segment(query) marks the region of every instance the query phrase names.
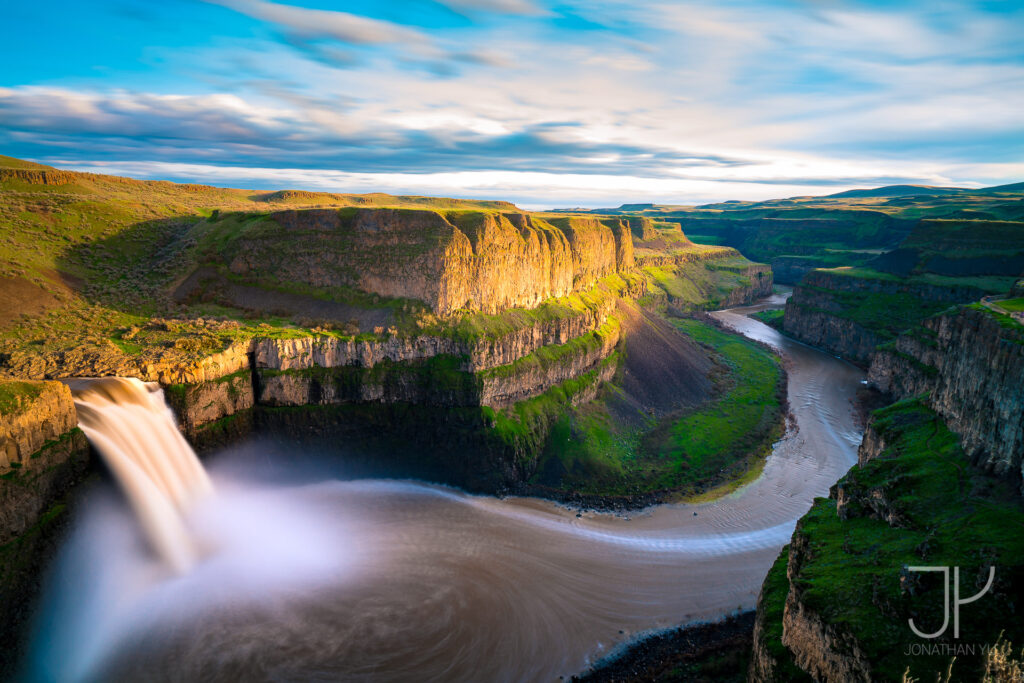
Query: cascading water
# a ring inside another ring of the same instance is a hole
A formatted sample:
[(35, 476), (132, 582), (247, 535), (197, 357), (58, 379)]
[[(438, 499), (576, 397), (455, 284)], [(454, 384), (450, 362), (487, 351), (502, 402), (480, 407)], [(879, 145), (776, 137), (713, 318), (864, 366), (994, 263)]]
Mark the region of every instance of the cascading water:
[[(415, 482), (341, 479), (321, 469), (300, 474), (302, 458), (257, 437), (209, 460), (209, 479), (176, 428), (157, 388), (132, 380), (93, 380), (73, 383), (82, 427), (110, 465), (126, 496), (101, 486), (84, 495), (74, 530), (56, 562), (40, 614), (26, 681), (342, 680), (370, 682), (440, 680), (533, 681), (569, 677), (638, 633), (754, 607), (762, 579), (802, 513), (854, 462), (859, 435), (850, 404), (864, 373), (834, 358), (784, 338), (760, 322), (725, 311), (723, 322), (781, 349), (789, 362), (790, 404), (799, 428), (777, 444), (759, 480), (722, 499), (698, 505), (664, 505), (623, 517), (583, 514), (541, 500), (481, 497)], [(335, 453), (316, 462), (320, 468), (345, 456)]]
[(145, 383), (133, 378), (103, 378), (70, 381), (80, 426), (117, 480), (154, 550), (178, 572), (185, 572), (196, 560), (196, 549), (185, 524), (185, 515), (198, 501), (212, 493), (213, 487), (196, 454), (177, 429), (172, 411), (165, 403), (162, 391), (157, 383)]

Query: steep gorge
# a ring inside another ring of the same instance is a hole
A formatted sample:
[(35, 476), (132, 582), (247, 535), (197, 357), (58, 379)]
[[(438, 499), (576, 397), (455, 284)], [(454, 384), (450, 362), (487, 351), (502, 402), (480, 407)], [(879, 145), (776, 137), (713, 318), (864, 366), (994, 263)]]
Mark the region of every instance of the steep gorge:
[[(1021, 502), (1024, 410), (1024, 328), (1010, 318), (975, 304), (931, 316), (870, 354), (869, 381), (899, 402), (872, 414), (859, 452), (858, 463), (800, 522), (787, 549), (764, 583), (759, 603), (750, 681), (783, 681), (806, 675), (821, 681), (897, 679), (907, 670), (919, 678), (954, 666), (955, 680), (980, 677), (984, 650), (1001, 635), (1016, 644), (1023, 636), (1016, 598), (1023, 583), (1024, 548), (1018, 529), (1024, 524), (1024, 506)], [(917, 638), (907, 625), (908, 618), (929, 626), (942, 624), (942, 584), (907, 569), (913, 565), (960, 567), (966, 591), (973, 595), (984, 586), (990, 567), (995, 567), (996, 582), (983, 600), (962, 609), (959, 641), (948, 632), (936, 641)], [(906, 656), (911, 647), (928, 645), (922, 656)]]
[(867, 366), (876, 347), (895, 338), (900, 332), (915, 321), (940, 311), (955, 303), (965, 303), (978, 300), (988, 292), (975, 286), (921, 282), (863, 270), (862, 269), (811, 270), (795, 288), (787, 304), (783, 320), (785, 332), (804, 342), (827, 350), (861, 366)]

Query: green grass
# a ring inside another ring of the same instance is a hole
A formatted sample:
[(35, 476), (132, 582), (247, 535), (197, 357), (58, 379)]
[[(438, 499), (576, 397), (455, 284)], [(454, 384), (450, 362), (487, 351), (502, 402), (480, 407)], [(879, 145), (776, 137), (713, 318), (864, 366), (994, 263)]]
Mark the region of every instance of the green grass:
[(818, 287), (804, 284), (801, 289), (827, 295), (833, 306), (826, 309), (817, 309), (803, 302), (803, 297), (798, 296), (790, 300), (790, 305), (809, 310), (819, 310), (827, 315), (849, 320), (877, 334), (884, 340), (892, 339), (912, 327), (921, 320), (950, 308), (951, 302), (924, 301), (912, 291), (845, 291), (838, 289)]
[(564, 344), (543, 346), (509, 364), (488, 369), (478, 374), (483, 378), (496, 377), (510, 377), (521, 376), (531, 372), (542, 372), (547, 369), (579, 357), (596, 352), (603, 348), (611, 336), (617, 338), (619, 334), (620, 322), (616, 317), (609, 317), (603, 325), (595, 330), (570, 340)]
[(714, 491), (718, 496), (758, 476), (769, 443), (782, 434), (781, 397), (784, 390), (782, 369), (772, 353), (747, 340), (693, 320), (675, 320), (681, 330), (708, 346), (726, 370), (721, 396), (686, 415), (664, 418), (660, 424), (653, 417), (640, 424), (627, 424), (617, 417), (614, 408), (618, 390), (611, 384), (597, 400), (556, 417), (533, 483), (588, 495), (623, 496), (654, 493), (693, 498)]
[(0, 155), (0, 168), (26, 169), (31, 170), (44, 170), (52, 168), (44, 165), (29, 161), (2, 155)]
[(751, 277), (744, 273), (747, 269), (758, 264), (734, 253), (719, 258), (659, 266), (648, 265), (641, 268), (649, 282), (649, 289), (653, 292), (662, 292), (674, 309), (685, 311), (715, 309), (735, 288), (751, 286)]
[(784, 309), (767, 309), (752, 314), (753, 317), (773, 327), (781, 327), (782, 320), (784, 316)]
[(1014, 299), (1008, 299), (996, 301), (996, 305), (1005, 310), (1012, 312), (1024, 312), (1024, 298), (1018, 298)]
[(673, 320), (677, 328), (717, 353), (730, 370), (730, 387), (716, 401), (677, 420), (663, 433), (656, 433), (648, 443), (648, 462), (660, 464), (657, 485), (665, 489), (683, 489), (690, 493), (701, 493), (709, 486), (743, 474), (763, 458), (766, 438), (781, 436), (781, 403), (783, 376), (780, 364), (772, 354), (748, 340), (695, 320)]
[[(924, 642), (911, 632), (906, 622), (911, 616), (923, 631), (935, 630), (942, 622), (942, 587), (925, 581), (913, 593), (901, 590), (901, 570), (909, 566), (959, 566), (968, 595), (976, 593), (974, 578), (994, 564), (999, 582), (993, 592), (961, 611), (960, 643), (992, 644), (1002, 630), (1014, 643), (1024, 638), (1024, 625), (1011, 591), (1024, 579), (1024, 512), (1010, 485), (974, 469), (961, 451), (957, 438), (928, 407), (913, 399), (876, 412), (874, 426), (888, 445), (883, 455), (852, 471), (838, 484), (850, 499), (845, 520), (838, 517), (835, 499), (819, 499), (799, 524), (793, 540), (804, 539), (807, 548), (794, 582), (802, 603), (841, 632), (851, 633), (864, 650), (879, 679), (898, 680), (907, 666), (922, 680), (948, 663), (948, 657), (903, 657), (907, 645)], [(955, 665), (963, 677), (977, 665), (977, 660), (965, 660)], [(928, 642), (951, 642), (952, 628), (941, 640)], [(775, 601), (783, 586), (771, 588)], [(877, 510), (896, 521), (890, 526)]]
[(43, 388), (42, 383), (15, 381), (0, 381), (0, 416), (18, 414), (28, 407), (30, 403), (41, 395)]
[(788, 681), (809, 681), (813, 679), (795, 665), (791, 651), (782, 642), (784, 609), (789, 587), (787, 576), (787, 567), (790, 549), (788, 545), (782, 550), (764, 580), (759, 607), (759, 617), (762, 621), (761, 644), (774, 661), (776, 668), (777, 680)]
[[(980, 303), (969, 304), (966, 308), (981, 312), (995, 319), (1006, 330), (1021, 333), (1019, 332), (1024, 331), (1024, 326), (1012, 317), (990, 308)], [(1012, 336), (1006, 338), (1010, 343), (1024, 344), (1024, 340), (1018, 334), (1016, 337)]]

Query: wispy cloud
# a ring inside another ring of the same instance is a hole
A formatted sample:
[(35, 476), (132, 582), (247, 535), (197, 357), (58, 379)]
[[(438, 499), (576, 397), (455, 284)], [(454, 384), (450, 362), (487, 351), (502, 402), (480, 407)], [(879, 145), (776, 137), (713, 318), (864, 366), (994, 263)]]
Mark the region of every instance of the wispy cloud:
[(484, 11), (515, 15), (538, 16), (547, 15), (546, 11), (530, 0), (438, 0), (441, 4), (458, 11)]
[(340, 11), (312, 9), (261, 0), (205, 0), (210, 3), (227, 7), (241, 13), (276, 25), (286, 32), (307, 38), (329, 38), (347, 43), (361, 45), (386, 44), (430, 44), (430, 39), (421, 32), (389, 22)]
[[(1020, 181), (1024, 154), (1024, 9), (951, 0), (881, 4), (752, 0), (651, 0), (394, 0), (390, 3), (348, 4), (349, 11), (316, 10), (300, 0), (192, 0), (148, 7), (146, 16), (117, 14), (111, 0), (96, 0), (96, 31), (117, 32), (122, 42), (92, 46), (89, 68), (59, 51), (83, 32), (60, 12), (45, 15), (50, 30), (37, 40), (40, 54), (56, 54), (50, 67), (10, 58), (0, 79), (0, 147), (27, 157), (115, 165), (122, 169), (202, 169), (227, 183), (259, 176), (266, 182), (382, 183), (382, 188), (455, 193), (454, 182), (466, 182), (473, 192), (516, 193), (519, 199), (560, 197), (559, 203), (598, 202), (601, 193), (676, 200), (741, 198), (886, 181), (962, 184)], [(154, 28), (137, 35), (117, 21)], [(128, 45), (146, 57), (134, 61), (123, 54)], [(172, 15), (177, 33), (158, 33)], [(189, 22), (189, 13), (205, 12), (202, 21)], [(286, 169), (303, 169), (287, 182)]]

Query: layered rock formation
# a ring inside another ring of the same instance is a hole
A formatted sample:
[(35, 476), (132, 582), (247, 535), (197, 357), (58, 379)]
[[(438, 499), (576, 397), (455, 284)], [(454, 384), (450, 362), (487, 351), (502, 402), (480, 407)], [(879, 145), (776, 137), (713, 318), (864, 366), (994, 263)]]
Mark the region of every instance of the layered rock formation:
[(64, 491), (69, 483), (82, 474), (88, 451), (84, 436), (77, 428), (77, 417), (70, 391), (66, 385), (58, 382), (0, 382), (0, 475), (4, 475), (0, 483), (0, 544), (7, 543), (37, 523), (40, 517)]
[[(858, 455), (858, 464), (798, 524), (786, 554), (785, 581), (774, 568), (761, 592), (751, 681), (790, 680), (777, 672), (791, 665), (819, 681), (865, 681), (898, 678), (907, 668), (918, 677), (956, 665), (954, 680), (974, 680), (982, 663), (970, 650), (955, 662), (942, 653), (959, 642), (990, 644), (1007, 628), (1006, 637), (1016, 643), (1022, 636), (1016, 598), (1024, 581), (1024, 543), (1015, 529), (1024, 522), (1019, 503), (1024, 419), (1024, 327), (980, 306), (968, 306), (925, 320), (921, 327), (883, 347), (873, 358), (869, 378), (897, 397), (914, 396), (871, 415)], [(983, 587), (993, 566), (998, 578), (985, 598), (960, 612), (960, 642), (947, 633), (938, 640), (924, 640), (909, 630), (907, 619), (937, 627), (942, 624), (943, 585), (907, 569), (909, 565), (958, 567), (972, 595)], [(914, 644), (934, 646), (922, 656), (905, 655)]]
[(318, 290), (353, 288), (387, 298), (420, 300), (441, 316), (463, 309), (492, 313), (511, 307), (534, 307), (547, 298), (563, 296), (590, 287), (604, 276), (633, 267), (631, 228), (625, 220), (572, 217), (543, 220), (528, 214), (514, 213), (380, 209), (333, 210), (285, 211), (251, 221), (239, 230), (235, 225), (220, 255), (235, 275), (254, 281), (299, 284)]
[[(503, 365), (489, 365), (487, 370), (475, 369), (463, 357), (445, 354), (396, 361), (386, 357), (368, 364), (335, 362), (348, 359), (346, 355), (335, 356), (325, 355), (307, 357), (309, 361), (318, 360), (322, 363), (291, 362), (295, 357), (290, 355), (277, 364), (285, 366), (284, 371), (268, 366), (257, 356), (258, 393), (256, 400), (260, 405), (285, 406), (355, 402), (407, 403), (446, 406), (476, 406), (503, 407), (534, 397), (563, 382), (574, 379), (599, 367), (613, 352), (619, 340), (618, 320), (610, 319), (599, 328), (561, 345), (546, 346)], [(281, 361), (281, 353), (271, 353), (271, 359)]]
[(764, 297), (770, 296), (773, 291), (774, 278), (772, 268), (765, 264), (753, 264), (742, 268), (737, 271), (740, 277), (744, 278), (750, 283), (730, 290), (720, 301), (720, 307), (731, 307), (740, 306), (752, 303)]
[(921, 325), (882, 348), (873, 356), (868, 377), (878, 388), (899, 398), (928, 394), (927, 402), (960, 437), (964, 450), (973, 461), (999, 474), (1021, 480), (1024, 463), (1024, 327), (1003, 316), (979, 306), (969, 306), (922, 321)]
[(88, 464), (88, 447), (84, 434), (76, 427), (77, 419), (70, 392), (66, 386), (57, 382), (0, 382), (0, 615), (0, 637), (5, 645), (0, 650), (0, 677), (13, 674), (13, 668), (23, 654), (22, 647), (32, 607), (39, 591), (45, 563), (53, 556), (66, 520), (64, 500), (69, 490), (85, 475)]
[(932, 284), (883, 275), (877, 277), (843, 269), (810, 271), (796, 288), (785, 306), (784, 329), (786, 333), (811, 345), (820, 347), (860, 365), (868, 365), (875, 347), (895, 337), (898, 332), (912, 325), (914, 321), (941, 310), (951, 304), (977, 301), (985, 292), (975, 287)]

